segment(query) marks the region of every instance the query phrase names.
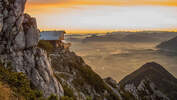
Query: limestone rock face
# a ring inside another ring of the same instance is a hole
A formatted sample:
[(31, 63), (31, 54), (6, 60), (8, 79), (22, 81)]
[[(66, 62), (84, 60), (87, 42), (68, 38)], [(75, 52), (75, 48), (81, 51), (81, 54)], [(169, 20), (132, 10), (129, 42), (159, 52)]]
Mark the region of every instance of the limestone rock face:
[(0, 1), (0, 32), (1, 32), (3, 25), (3, 17), (2, 12), (3, 14), (3, 9), (1, 0)]
[(24, 30), (26, 34), (25, 37), (26, 35), (25, 39), (26, 37), (26, 48), (28, 48), (32, 47), (37, 46), (37, 45), (39, 41), (40, 33), (39, 35), (39, 30), (37, 28), (37, 23), (35, 18), (31, 18), (29, 15), (25, 14), (24, 16), (24, 20), (23, 24)]
[(15, 42), (14, 48), (16, 49), (20, 49), (20, 50), (25, 48), (25, 35), (23, 31), (19, 32), (15, 38), (14, 44)]
[(48, 60), (46, 52), (44, 50), (37, 48), (32, 48), (34, 49), (26, 50), (22, 52), (21, 51), (15, 52), (5, 57), (7, 58), (4, 58), (9, 60), (7, 61), (11, 61), (14, 68), (12, 68), (18, 72), (22, 72), (26, 74), (30, 79), (34, 86), (43, 91), (46, 96), (50, 96), (52, 92), (53, 93), (57, 94), (56, 93), (61, 96), (63, 95), (63, 90), (61, 86), (56, 79), (53, 74), (53, 71), (50, 64), (49, 60)]
[(50, 96), (51, 94), (55, 94), (59, 96), (63, 96), (64, 92), (62, 87), (55, 77), (49, 60), (48, 61), (47, 53), (43, 50), (39, 48), (36, 47), (38, 43), (39, 39), (39, 31), (37, 27), (36, 19), (31, 17), (27, 14), (24, 14), (24, 9), (26, 1), (27, 0), (0, 0), (0, 58), (1, 60), (4, 64), (5, 65), (10, 62), (12, 65), (14, 71), (21, 72), (25, 73), (31, 81), (35, 87), (39, 89), (43, 92), (46, 97)]
[(1, 32), (3, 25), (3, 15), (0, 14), (0, 32)]

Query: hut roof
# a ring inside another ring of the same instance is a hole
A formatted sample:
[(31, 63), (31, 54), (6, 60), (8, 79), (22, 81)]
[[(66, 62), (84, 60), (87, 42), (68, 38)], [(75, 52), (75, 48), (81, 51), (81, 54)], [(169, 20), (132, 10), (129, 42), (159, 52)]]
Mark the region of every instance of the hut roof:
[(65, 34), (65, 31), (44, 31), (40, 33), (40, 40), (59, 40), (59, 38)]

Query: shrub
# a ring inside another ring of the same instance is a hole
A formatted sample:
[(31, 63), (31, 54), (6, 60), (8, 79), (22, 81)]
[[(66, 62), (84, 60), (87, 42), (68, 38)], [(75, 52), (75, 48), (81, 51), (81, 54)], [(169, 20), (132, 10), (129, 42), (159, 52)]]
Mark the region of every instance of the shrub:
[(92, 100), (92, 97), (89, 96), (85, 99), (88, 100)]
[(45, 50), (49, 53), (50, 53), (55, 49), (53, 45), (48, 41), (42, 40), (40, 40), (38, 44), (38, 48), (39, 47)]
[(106, 97), (110, 99), (108, 100), (119, 100), (119, 97), (107, 86), (100, 76), (93, 71), (88, 65), (82, 66), (78, 64), (84, 61), (80, 60), (80, 62), (73, 63), (69, 63), (72, 64), (69, 66), (72, 66), (78, 69), (80, 74), (78, 75), (80, 75), (84, 78), (83, 79), (79, 79), (79, 80), (75, 82), (81, 83), (80, 85), (84, 83), (83, 81), (87, 82), (89, 84), (94, 87), (97, 92), (99, 93), (103, 93), (105, 89), (106, 90), (110, 93), (110, 95)]
[(85, 65), (86, 66), (81, 66), (82, 60), (81, 62), (75, 61), (76, 62), (69, 63), (69, 66), (75, 67), (78, 71), (79, 69), (79, 75), (81, 75), (82, 76), (84, 80), (81, 80), (87, 82), (88, 83), (94, 87), (97, 91), (98, 92), (100, 93), (103, 92), (104, 89), (109, 89), (107, 86), (98, 74), (95, 73), (89, 66)]
[(11, 69), (9, 68), (4, 68), (2, 64), (0, 62), (0, 81), (2, 81), (4, 83), (8, 84), (16, 94), (22, 96), (27, 100), (33, 100), (42, 99), (42, 92), (39, 91), (31, 88), (31, 84), (29, 80), (27, 78), (23, 73), (19, 73), (11, 71)]
[(75, 97), (72, 89), (67, 86), (63, 86), (64, 91), (64, 95), (70, 97), (74, 98)]
[(61, 96), (61, 100), (74, 100), (72, 98), (67, 96), (63, 96), (62, 98)]
[(56, 75), (56, 79), (57, 78), (60, 83), (61, 81), (61, 84), (63, 88), (64, 92), (64, 96), (66, 96), (73, 99), (74, 100), (76, 100), (76, 98), (72, 89), (68, 87), (68, 85), (67, 84), (62, 82), (59, 75)]
[(57, 96), (52, 94), (48, 99), (49, 100), (58, 100), (58, 97)]

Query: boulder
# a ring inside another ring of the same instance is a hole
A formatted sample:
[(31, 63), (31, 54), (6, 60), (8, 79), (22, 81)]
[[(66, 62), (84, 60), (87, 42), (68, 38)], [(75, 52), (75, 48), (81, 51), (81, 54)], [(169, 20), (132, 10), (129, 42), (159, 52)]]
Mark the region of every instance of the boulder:
[(20, 50), (25, 49), (25, 36), (23, 31), (19, 32), (15, 39), (15, 43), (14, 41), (15, 45), (15, 49), (17, 50)]
[(30, 27), (27, 32), (26, 35), (26, 48), (28, 48), (32, 47), (37, 46), (37, 45), (39, 41), (39, 37), (40, 35), (38, 30), (32, 27)]
[(110, 77), (108, 77), (104, 79), (104, 81), (113, 87), (117, 87), (118, 83)]

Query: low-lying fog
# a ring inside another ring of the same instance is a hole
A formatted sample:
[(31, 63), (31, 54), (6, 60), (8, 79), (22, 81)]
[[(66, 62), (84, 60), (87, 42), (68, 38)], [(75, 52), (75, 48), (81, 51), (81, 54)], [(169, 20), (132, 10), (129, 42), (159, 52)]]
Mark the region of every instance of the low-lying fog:
[[(148, 62), (150, 62), (154, 61), (162, 65), (163, 66), (171, 73), (176, 77), (177, 77), (177, 55), (175, 54), (168, 53), (162, 52), (156, 49), (155, 47), (161, 42), (169, 39), (175, 36), (171, 35), (172, 36), (167, 36), (164, 39), (162, 34), (162, 38), (158, 39), (160, 40), (153, 40), (146, 42), (141, 41), (141, 42), (124, 41), (106, 40), (102, 41), (103, 38), (101, 38), (97, 37), (97, 40), (93, 39), (95, 36), (88, 39), (86, 35), (69, 35), (71, 36), (67, 36), (67, 40), (71, 42), (72, 43), (71, 50), (75, 52), (76, 52), (77, 55), (82, 56), (87, 64), (91, 66), (93, 70), (94, 70), (100, 75), (104, 78), (110, 76), (119, 81), (127, 75), (136, 70), (144, 64)], [(119, 36), (117, 35), (116, 35), (112, 37)], [(87, 40), (86, 42), (84, 41)]]

